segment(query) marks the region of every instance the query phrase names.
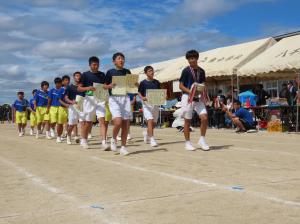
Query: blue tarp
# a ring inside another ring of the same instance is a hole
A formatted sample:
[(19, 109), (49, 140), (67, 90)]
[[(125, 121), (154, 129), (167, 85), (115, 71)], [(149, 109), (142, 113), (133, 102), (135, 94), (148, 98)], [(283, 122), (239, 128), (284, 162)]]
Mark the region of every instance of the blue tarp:
[(257, 95), (256, 95), (251, 91), (246, 91), (239, 94), (239, 99), (243, 106), (244, 105), (245, 105), (248, 98), (250, 99), (250, 105), (252, 106), (256, 106), (256, 101)]

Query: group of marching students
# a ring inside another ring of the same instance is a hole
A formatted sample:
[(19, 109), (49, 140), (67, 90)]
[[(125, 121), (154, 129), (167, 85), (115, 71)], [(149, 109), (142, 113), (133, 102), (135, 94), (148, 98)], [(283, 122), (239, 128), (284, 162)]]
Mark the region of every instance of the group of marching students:
[[(95, 118), (98, 118), (100, 129), (100, 136), (102, 140), (102, 150), (118, 152), (117, 141), (120, 140), (121, 144), (119, 151), (120, 155), (128, 155), (129, 152), (126, 147), (129, 134), (130, 122), (132, 116), (131, 98), (127, 95), (114, 95), (111, 90), (117, 87), (113, 80), (113, 76), (125, 76), (132, 73), (124, 67), (125, 61), (125, 57), (123, 53), (119, 52), (113, 55), (112, 60), (115, 68), (108, 70), (106, 74), (99, 70), (100, 59), (94, 56), (89, 58), (89, 64), (90, 70), (84, 73), (76, 72), (73, 75), (73, 83), (70, 83), (70, 76), (66, 76), (54, 78), (54, 85), (56, 86), (49, 90), (49, 83), (46, 81), (41, 82), (41, 89), (32, 91), (33, 98), (28, 102), (24, 97), (24, 92), (18, 92), (18, 98), (12, 105), (14, 113), (15, 122), (18, 126), (19, 136), (24, 136), (27, 122), (27, 112), (30, 111), (30, 135), (35, 135), (36, 139), (40, 138), (45, 129), (46, 139), (52, 139), (56, 137), (56, 143), (62, 143), (65, 138), (68, 145), (72, 145), (73, 139), (85, 149), (89, 148), (88, 141)], [(198, 113), (201, 123), (200, 131), (201, 135), (198, 144), (202, 150), (208, 151), (209, 147), (205, 141), (205, 137), (208, 121), (206, 107), (200, 96), (191, 102), (188, 99), (193, 83), (205, 83), (205, 71), (198, 66), (199, 53), (195, 50), (191, 50), (186, 53), (186, 58), (189, 64), (182, 72), (179, 86), (182, 91), (182, 115), (185, 119), (184, 134), (186, 140), (185, 145), (185, 149), (189, 151), (193, 151), (197, 149), (190, 141), (190, 125), (194, 109)], [(144, 71), (147, 78), (136, 84), (138, 87), (138, 95), (143, 103), (143, 115), (147, 124), (147, 129), (143, 131), (144, 142), (154, 147), (158, 146), (153, 133), (159, 114), (159, 106), (148, 105), (146, 93), (148, 89), (160, 89), (160, 82), (154, 78), (154, 68), (151, 66), (145, 66)], [(102, 102), (96, 99), (94, 95), (95, 88), (93, 86), (94, 82), (102, 84), (104, 89), (108, 90), (109, 96), (108, 102)], [(82, 105), (82, 111), (76, 110), (76, 95), (84, 97)], [(112, 137), (109, 145), (107, 137), (108, 125), (112, 119), (113, 123)], [(78, 124), (80, 124), (81, 135), (78, 134)], [(121, 137), (118, 136), (121, 129)], [(65, 134), (62, 133), (65, 128)]]

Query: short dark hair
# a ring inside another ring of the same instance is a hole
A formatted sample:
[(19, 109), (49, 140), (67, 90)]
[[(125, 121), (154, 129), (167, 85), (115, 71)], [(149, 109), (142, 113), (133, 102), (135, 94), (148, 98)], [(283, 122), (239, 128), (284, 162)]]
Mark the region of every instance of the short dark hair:
[(197, 58), (198, 60), (199, 56), (199, 52), (195, 50), (190, 50), (186, 52), (186, 59), (195, 58)]
[(234, 102), (233, 103), (241, 106), (241, 102), (238, 100), (234, 100)]
[(118, 52), (114, 54), (113, 55), (112, 60), (115, 61), (115, 59), (119, 56), (120, 56), (125, 59), (125, 55), (123, 53), (119, 52)]
[(49, 88), (49, 83), (46, 81), (42, 81), (41, 83), (41, 87), (44, 87), (42, 86), (47, 85)]
[(80, 74), (81, 76), (81, 72), (77, 71), (73, 73), (73, 78), (76, 74)]
[(62, 78), (62, 81), (66, 79), (68, 79), (70, 82), (70, 76), (66, 75), (65, 74)]
[(60, 77), (56, 77), (54, 80), (54, 82), (55, 84), (60, 83), (62, 83), (62, 79)]
[(22, 91), (20, 91), (16, 94), (19, 95), (24, 95), (24, 92)]
[(154, 70), (152, 66), (149, 65), (144, 68), (144, 72), (147, 73), (147, 71), (151, 69)]
[(89, 65), (91, 65), (93, 63), (98, 63), (98, 65), (100, 61), (98, 57), (94, 56), (93, 56), (89, 58)]
[(32, 94), (35, 94), (37, 91), (37, 89), (33, 89), (35, 90), (32, 90)]

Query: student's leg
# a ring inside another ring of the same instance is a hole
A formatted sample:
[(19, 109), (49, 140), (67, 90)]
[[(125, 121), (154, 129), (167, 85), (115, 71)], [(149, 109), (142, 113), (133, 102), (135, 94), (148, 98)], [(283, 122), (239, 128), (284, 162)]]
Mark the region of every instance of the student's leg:
[(63, 124), (57, 124), (57, 136), (60, 137), (62, 136), (63, 130)]
[(106, 135), (107, 131), (105, 122), (105, 118), (103, 117), (101, 117), (97, 120), (99, 121), (100, 129), (100, 136), (103, 142), (103, 140), (106, 140)]
[(148, 137), (151, 137), (149, 138), (153, 137), (154, 122), (154, 121), (155, 120), (151, 119), (147, 121), (147, 131)]
[(91, 121), (85, 121), (84, 123), (83, 121), (82, 132), (82, 138), (86, 140), (87, 139), (92, 127), (93, 122)]
[(117, 137), (120, 130), (122, 126), (122, 119), (121, 117), (117, 117), (113, 119), (113, 125), (114, 123), (113, 132), (113, 138), (115, 141)]
[(199, 117), (201, 121), (200, 132), (201, 136), (205, 137), (207, 129), (208, 123), (208, 118), (207, 114), (203, 114), (199, 116)]
[(121, 136), (122, 146), (124, 146), (125, 148), (127, 141), (127, 139), (128, 131), (130, 127), (130, 120), (122, 120), (122, 124), (121, 122), (122, 126)]
[(18, 132), (21, 133), (22, 131), (22, 124), (20, 123), (18, 123)]
[(185, 119), (184, 124), (184, 136), (186, 141), (190, 141), (190, 131), (191, 119)]

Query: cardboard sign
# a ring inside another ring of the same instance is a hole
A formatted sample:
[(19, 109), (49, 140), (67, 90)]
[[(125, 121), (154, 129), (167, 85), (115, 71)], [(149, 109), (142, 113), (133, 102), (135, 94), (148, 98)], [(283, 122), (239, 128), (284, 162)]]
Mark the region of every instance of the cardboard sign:
[(103, 88), (103, 84), (95, 83), (93, 83), (93, 87), (97, 90), (94, 91), (94, 96), (96, 99), (97, 100), (101, 102), (107, 102), (109, 97), (109, 95), (108, 90), (107, 90)]
[(139, 75), (129, 74), (127, 75), (126, 76), (126, 89), (127, 93), (137, 93), (138, 91), (138, 87), (137, 89), (136, 83), (138, 83), (139, 77)]
[(112, 94), (115, 95), (126, 95), (127, 91), (126, 90), (126, 84), (127, 84), (126, 80), (126, 76), (113, 76), (112, 79), (112, 83), (116, 85), (113, 89), (112, 87)]
[(77, 95), (75, 100), (76, 102), (76, 104), (74, 104), (74, 108), (79, 111), (82, 112), (83, 110), (83, 103), (84, 97), (83, 97), (79, 95)]
[(152, 105), (156, 105), (160, 106), (161, 105), (165, 105), (166, 103), (167, 90), (165, 89), (148, 89), (146, 93), (147, 100), (147, 104)]

